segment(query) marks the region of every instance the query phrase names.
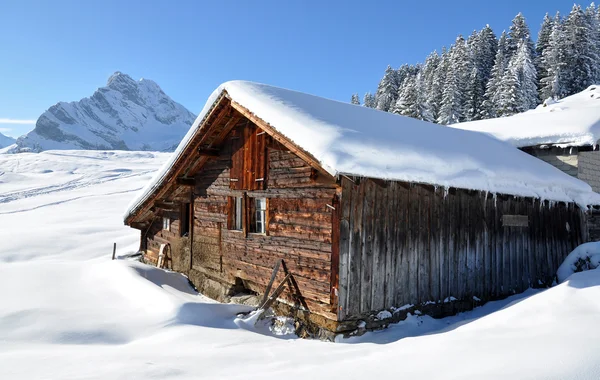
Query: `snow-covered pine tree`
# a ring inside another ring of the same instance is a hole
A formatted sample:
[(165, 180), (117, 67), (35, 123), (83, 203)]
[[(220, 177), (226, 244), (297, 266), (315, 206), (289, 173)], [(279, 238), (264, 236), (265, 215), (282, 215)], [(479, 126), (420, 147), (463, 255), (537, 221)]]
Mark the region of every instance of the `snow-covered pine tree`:
[(515, 53), (512, 58), (511, 58), (500, 83), (498, 91), (497, 106), (496, 113), (498, 117), (510, 116), (523, 111), (522, 106), (523, 102), (518, 73), (517, 55)]
[(535, 57), (535, 51), (534, 44), (531, 38), (530, 30), (522, 13), (518, 13), (512, 21), (509, 31), (507, 41), (507, 54), (509, 61), (516, 52), (520, 41), (525, 41), (526, 45), (530, 52), (530, 56)]
[(479, 50), (478, 66), (481, 71), (484, 82), (487, 83), (491, 75), (498, 47), (498, 42), (495, 34), (489, 25), (487, 25), (479, 32), (478, 41), (478, 52)]
[(450, 51), (450, 62), (444, 86), (443, 93), (442, 102), (437, 121), (441, 124), (451, 124), (461, 122), (465, 120), (465, 92), (468, 76), (470, 72), (470, 61), (466, 43), (463, 37), (459, 35)]
[(424, 64), (421, 72), (422, 74), (422, 79), (424, 83), (424, 91), (429, 103), (431, 99), (431, 95), (434, 91), (435, 81), (435, 75), (439, 67), (441, 60), (440, 56), (438, 54), (436, 50), (427, 57)]
[[(538, 82), (541, 84), (541, 80), (547, 76), (547, 68), (546, 63), (543, 58), (544, 52), (548, 47), (550, 42), (550, 36), (552, 32), (553, 20), (547, 12), (544, 18), (539, 32), (537, 41), (536, 46), (536, 56), (534, 59), (534, 64), (536, 68), (538, 75)], [(540, 86), (540, 92), (541, 90), (541, 85)]]
[[(593, 2), (585, 9), (585, 16), (588, 24), (590, 28), (590, 35), (592, 42), (592, 47), (594, 55), (600, 59), (600, 23), (598, 19), (598, 9)], [(600, 83), (600, 62), (596, 61), (595, 67), (594, 68), (593, 83)]]
[(562, 98), (567, 94), (566, 67), (567, 63), (565, 35), (562, 21), (558, 11), (553, 21), (552, 30), (547, 48), (544, 50), (542, 58), (547, 71), (545, 76), (540, 81), (540, 97), (543, 102), (549, 98)]
[(443, 47), (437, 68), (433, 74), (432, 81), (429, 87), (427, 96), (430, 109), (434, 122), (437, 122), (439, 116), (443, 98), (443, 92), (450, 61), (450, 52), (444, 47)]
[(360, 102), (359, 95), (356, 93), (352, 95), (351, 100), (351, 104), (360, 105)]
[(597, 48), (592, 29), (591, 20), (588, 19), (579, 5), (574, 5), (571, 11), (564, 22), (564, 33), (566, 38), (564, 42), (566, 63), (565, 70), (565, 90), (567, 96), (581, 91), (594, 83), (596, 77), (598, 62)]
[(370, 108), (375, 108), (376, 104), (375, 102), (375, 98), (373, 94), (369, 92), (366, 92), (363, 98), (363, 106)]
[(495, 58), (489, 81), (487, 83), (482, 106), (481, 117), (484, 119), (497, 117), (499, 91), (501, 82), (508, 64), (507, 51), (507, 35), (505, 31), (503, 31), (498, 42), (496, 55)]
[(399, 84), (398, 72), (388, 65), (384, 75), (378, 86), (378, 88), (375, 97), (375, 108), (384, 111), (389, 111), (397, 101)]
[(469, 48), (471, 62), (469, 66), (473, 68), (469, 74), (466, 91), (465, 106), (465, 121), (477, 120), (481, 119), (486, 85), (488, 83), (494, 63), (497, 47), (496, 37), (490, 27), (488, 25), (479, 32), (472, 34), (467, 43)]
[(519, 112), (523, 112), (527, 110), (535, 108), (539, 103), (537, 83), (537, 74), (530, 51), (527, 46), (525, 41), (521, 41), (514, 56), (515, 66), (519, 81), (519, 87), (521, 104)]
[(426, 92), (424, 90), (425, 86), (422, 73), (418, 73), (417, 75), (408, 75), (401, 86), (402, 90), (399, 95), (397, 102), (393, 108), (392, 112), (421, 120), (432, 121), (432, 117), (427, 100)]

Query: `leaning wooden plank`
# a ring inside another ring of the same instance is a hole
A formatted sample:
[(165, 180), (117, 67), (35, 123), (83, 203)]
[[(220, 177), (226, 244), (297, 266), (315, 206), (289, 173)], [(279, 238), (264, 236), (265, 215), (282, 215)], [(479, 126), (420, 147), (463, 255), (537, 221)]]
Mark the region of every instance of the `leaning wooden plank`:
[(275, 290), (272, 295), (268, 297), (268, 299), (258, 308), (263, 310), (267, 310), (282, 292), (284, 290), (285, 286), (289, 279), (290, 279), (291, 275), (292, 274), (288, 273), (283, 280)]
[(278, 259), (273, 269), (272, 276), (271, 274), (270, 280), (266, 288), (261, 304), (263, 304), (266, 302), (270, 292), (275, 279), (280, 266), (283, 259)]

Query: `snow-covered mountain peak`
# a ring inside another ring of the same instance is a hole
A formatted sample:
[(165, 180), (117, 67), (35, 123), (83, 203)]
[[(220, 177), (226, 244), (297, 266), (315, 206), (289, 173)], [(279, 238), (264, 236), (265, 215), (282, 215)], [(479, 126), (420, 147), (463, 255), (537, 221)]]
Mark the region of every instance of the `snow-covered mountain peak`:
[(40, 116), (33, 131), (17, 140), (17, 147), (14, 151), (39, 151), (51, 149), (101, 149), (169, 151), (174, 149), (185, 134), (196, 117), (184, 107), (165, 94), (156, 82), (146, 79), (135, 80), (128, 75), (118, 71), (109, 77), (105, 87), (98, 88), (91, 97), (74, 102), (58, 102)]

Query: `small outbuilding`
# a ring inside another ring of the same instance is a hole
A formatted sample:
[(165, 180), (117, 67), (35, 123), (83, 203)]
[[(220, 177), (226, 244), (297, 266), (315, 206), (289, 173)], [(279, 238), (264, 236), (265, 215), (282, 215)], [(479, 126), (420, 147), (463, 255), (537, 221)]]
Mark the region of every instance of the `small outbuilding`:
[(455, 124), (450, 127), (487, 133), (520, 149), (558, 168), (564, 172), (588, 183), (595, 192), (600, 192), (600, 152), (598, 148), (600, 137), (600, 86), (594, 85), (581, 92), (557, 101), (548, 100), (533, 110), (507, 117)]
[(274, 307), (281, 312), (293, 313), (310, 327), (335, 332), (350, 331), (366, 320), (367, 327), (398, 320), (415, 308), (434, 315), (448, 314), (532, 288), (551, 284), (558, 266), (571, 250), (587, 240), (586, 205), (598, 203), (598, 195), (585, 183), (505, 143), (484, 134), (440, 126), (384, 112), (261, 84), (234, 80), (217, 87), (175, 153), (127, 209), (124, 223), (141, 231), (140, 247), (147, 262), (164, 261), (168, 267), (184, 273), (201, 292), (220, 301), (242, 290), (264, 295), (276, 267), (275, 284), (283, 282)]

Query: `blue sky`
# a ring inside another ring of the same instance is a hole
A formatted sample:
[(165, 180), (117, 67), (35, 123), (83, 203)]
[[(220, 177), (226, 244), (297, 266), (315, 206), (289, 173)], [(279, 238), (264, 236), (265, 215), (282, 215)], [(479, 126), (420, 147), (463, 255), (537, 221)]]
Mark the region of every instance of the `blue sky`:
[(521, 11), (536, 35), (545, 12), (566, 14), (573, 5), (572, 1), (537, 0), (488, 2), (479, 0), (431, 1), (326, 1), (300, 0), (209, 1), (113, 0), (92, 1), (44, 0), (2, 0), (0, 4), (0, 132), (15, 137), (33, 128), (35, 119), (45, 110), (58, 101), (73, 101), (91, 95), (96, 88), (102, 86), (113, 71), (122, 71), (137, 79), (142, 77), (155, 80), (166, 93), (195, 113), (199, 112), (209, 94), (222, 82), (235, 79), (258, 81), (348, 102), (352, 93), (373, 92), (388, 63), (394, 66), (422, 61), (430, 51), (451, 44), (459, 33), (467, 35), (489, 23), (497, 34), (508, 28), (513, 17)]

